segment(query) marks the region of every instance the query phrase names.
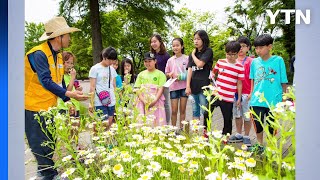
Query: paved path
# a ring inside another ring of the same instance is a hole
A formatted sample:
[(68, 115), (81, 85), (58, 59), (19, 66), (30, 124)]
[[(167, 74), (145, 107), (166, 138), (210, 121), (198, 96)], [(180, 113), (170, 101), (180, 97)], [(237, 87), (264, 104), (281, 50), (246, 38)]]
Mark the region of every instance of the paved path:
[[(25, 148), (25, 179), (28, 179), (32, 177), (36, 176), (36, 163), (34, 158), (26, 143)], [(223, 126), (223, 121), (221, 113), (220, 108), (216, 108), (214, 111), (212, 120), (213, 118), (212, 128), (220, 130), (222, 130)], [(191, 121), (192, 117), (192, 105), (190, 101), (188, 101), (186, 113), (186, 119)], [(87, 81), (80, 81), (81, 84), (83, 88), (83, 92), (89, 92), (89, 81), (85, 80)], [(257, 142), (256, 141), (255, 133), (253, 127), (250, 132), (250, 137), (253, 143)], [(79, 138), (83, 141), (89, 141), (89, 136), (85, 134), (82, 134), (87, 138)], [(291, 146), (291, 142), (289, 141), (286, 145), (284, 149), (286, 149), (286, 150)], [(235, 132), (235, 124), (233, 120), (233, 135)], [(88, 101), (87, 101), (83, 103), (88, 105), (89, 101)], [(283, 153), (286, 154), (287, 150)], [(179, 115), (178, 118), (179, 120)]]

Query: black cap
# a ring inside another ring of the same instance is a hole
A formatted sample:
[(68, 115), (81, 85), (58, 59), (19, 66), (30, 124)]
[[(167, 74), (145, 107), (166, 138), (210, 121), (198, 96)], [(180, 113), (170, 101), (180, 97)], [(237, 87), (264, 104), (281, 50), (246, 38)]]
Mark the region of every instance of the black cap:
[(144, 59), (147, 60), (151, 60), (149, 59), (155, 60), (155, 54), (152, 53), (152, 52), (148, 52), (144, 54)]

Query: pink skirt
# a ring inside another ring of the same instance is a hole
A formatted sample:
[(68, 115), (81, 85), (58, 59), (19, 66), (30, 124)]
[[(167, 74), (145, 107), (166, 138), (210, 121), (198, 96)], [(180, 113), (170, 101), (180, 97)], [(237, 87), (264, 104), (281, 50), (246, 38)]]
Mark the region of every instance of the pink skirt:
[[(160, 126), (166, 125), (166, 118), (164, 104), (165, 97), (162, 95), (161, 96), (154, 106), (153, 107), (148, 109), (145, 112), (145, 106), (143, 102), (138, 98), (137, 99), (137, 108), (138, 108), (140, 113), (152, 118), (153, 117), (149, 115), (154, 115), (154, 119), (152, 124), (151, 127)], [(155, 98), (158, 91), (158, 87), (156, 85), (150, 84), (145, 84), (143, 85), (142, 85), (145, 89), (142, 95), (145, 99), (151, 99)]]

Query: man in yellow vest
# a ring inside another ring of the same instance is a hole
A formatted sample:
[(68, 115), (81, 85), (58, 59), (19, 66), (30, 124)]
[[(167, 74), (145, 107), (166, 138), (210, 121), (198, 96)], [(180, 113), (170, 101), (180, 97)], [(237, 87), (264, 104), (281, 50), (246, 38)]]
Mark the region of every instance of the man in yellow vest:
[[(41, 143), (50, 139), (43, 133), (39, 124), (33, 116), (41, 110), (47, 110), (51, 107), (56, 106), (57, 101), (57, 97), (67, 100), (71, 98), (82, 101), (89, 98), (79, 91), (68, 91), (62, 87), (62, 79), (64, 72), (64, 68), (61, 53), (58, 52), (63, 48), (68, 48), (70, 41), (70, 32), (81, 31), (77, 28), (69, 27), (66, 21), (63, 17), (54, 17), (54, 18), (45, 23), (45, 33), (38, 39), (41, 41), (47, 40), (45, 42), (31, 49), (25, 56), (25, 131), (28, 142), (31, 149), (36, 158), (38, 165), (38, 173), (41, 178), (45, 180), (51, 180), (58, 175), (57, 171), (53, 168), (54, 164), (52, 158), (54, 150), (46, 146), (41, 146)], [(44, 121), (43, 116), (40, 121)]]

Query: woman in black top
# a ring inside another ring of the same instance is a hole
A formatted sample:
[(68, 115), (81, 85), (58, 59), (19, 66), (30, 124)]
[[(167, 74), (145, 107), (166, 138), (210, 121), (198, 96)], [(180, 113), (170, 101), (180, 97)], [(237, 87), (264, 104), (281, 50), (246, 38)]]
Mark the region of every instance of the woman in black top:
[(211, 48), (209, 48), (210, 40), (205, 30), (199, 30), (194, 33), (194, 42), (195, 48), (189, 57), (187, 82), (186, 93), (188, 95), (192, 95), (194, 100), (193, 107), (193, 119), (200, 119), (200, 111), (203, 115), (203, 110), (201, 109), (201, 105), (206, 106), (207, 102), (206, 98), (203, 93), (202, 87), (210, 84), (209, 75), (212, 68), (213, 60), (213, 52)]

